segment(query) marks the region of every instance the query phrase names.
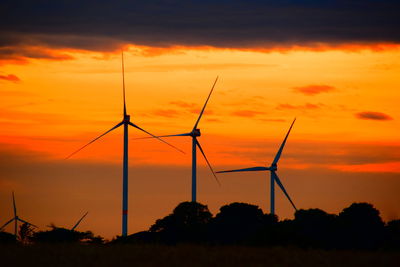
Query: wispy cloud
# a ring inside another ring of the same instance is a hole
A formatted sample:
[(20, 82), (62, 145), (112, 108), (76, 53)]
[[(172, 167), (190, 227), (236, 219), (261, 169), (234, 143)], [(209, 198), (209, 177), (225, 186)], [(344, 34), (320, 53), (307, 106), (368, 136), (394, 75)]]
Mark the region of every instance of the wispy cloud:
[(0, 80), (4, 80), (16, 83), (21, 81), (20, 78), (13, 74), (10, 74), (6, 75), (0, 75)]
[(315, 104), (307, 103), (303, 105), (298, 105), (284, 104), (280, 104), (275, 108), (280, 109), (281, 109), (304, 110), (313, 109), (317, 109), (321, 107), (321, 104)]
[(295, 87), (292, 88), (294, 92), (300, 93), (311, 96), (316, 95), (321, 93), (325, 93), (334, 91), (338, 90), (335, 87), (327, 85), (307, 85), (309, 86)]
[(245, 117), (254, 117), (258, 115), (265, 114), (265, 112), (250, 110), (238, 110), (233, 112), (230, 114), (234, 116)]
[(394, 119), (390, 116), (384, 113), (378, 112), (366, 111), (364, 112), (360, 112), (355, 114), (355, 115), (358, 119), (369, 120), (374, 120), (383, 121), (392, 120)]
[(153, 114), (158, 116), (171, 118), (172, 117), (177, 117), (180, 113), (179, 111), (171, 109), (161, 109), (154, 111)]
[(186, 108), (192, 108), (196, 106), (196, 104), (194, 103), (182, 101), (173, 101), (168, 103), (179, 107)]

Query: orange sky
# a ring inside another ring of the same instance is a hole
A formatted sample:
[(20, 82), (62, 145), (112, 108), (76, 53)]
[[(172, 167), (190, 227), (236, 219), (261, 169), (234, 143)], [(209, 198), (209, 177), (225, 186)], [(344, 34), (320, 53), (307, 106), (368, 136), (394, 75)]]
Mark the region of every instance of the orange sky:
[[(298, 208), (319, 208), (336, 213), (356, 200), (370, 202), (380, 209), (385, 220), (400, 218), (398, 189), (400, 184), (399, 129), (398, 113), (400, 56), (399, 47), (379, 44), (375, 46), (327, 47), (323, 49), (277, 49), (273, 50), (251, 49), (219, 49), (207, 47), (180, 47), (164, 49), (131, 45), (125, 48), (127, 106), (133, 122), (155, 134), (181, 133), (190, 131), (216, 76), (220, 77), (200, 125), (202, 133), (200, 141), (215, 170), (256, 166), (270, 163), (293, 118), (297, 119), (280, 162), (278, 174)], [(0, 66), (0, 95), (2, 102), (0, 109), (0, 154), (2, 167), (0, 173), (0, 219), (5, 222), (11, 215), (11, 190), (15, 191), (21, 217), (43, 228), (51, 222), (61, 226), (72, 225), (88, 209), (89, 215), (82, 225), (82, 230), (90, 229), (109, 238), (120, 233), (122, 129), (116, 130), (66, 162), (63, 158), (91, 139), (112, 127), (122, 119), (121, 64), (120, 54), (67, 50), (51, 50), (55, 54), (64, 56), (57, 60), (34, 59), (4, 62)], [(190, 138), (170, 138), (170, 142), (187, 152), (183, 155), (154, 140), (132, 140), (143, 135), (132, 128), (130, 132), (130, 210), (129, 233), (146, 229), (157, 219), (168, 214), (176, 204), (190, 199)], [(199, 156), (198, 201), (208, 205), (215, 215), (221, 205), (235, 201), (254, 203), (268, 212), (269, 189), (265, 173), (219, 174), (222, 187), (218, 186)], [(282, 218), (294, 216), (289, 202), (278, 192), (276, 213)]]

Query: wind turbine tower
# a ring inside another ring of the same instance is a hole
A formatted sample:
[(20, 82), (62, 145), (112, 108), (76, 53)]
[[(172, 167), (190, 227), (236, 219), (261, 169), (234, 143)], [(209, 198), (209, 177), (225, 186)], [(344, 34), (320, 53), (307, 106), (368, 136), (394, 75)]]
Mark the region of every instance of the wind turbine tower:
[(124, 65), (124, 57), (122, 52), (122, 74), (123, 96), (123, 116), (122, 121), (117, 124), (109, 130), (94, 139), (74, 152), (69, 155), (66, 159), (71, 157), (92, 143), (96, 141), (110, 132), (122, 126), (124, 130), (123, 137), (123, 171), (122, 194), (122, 236), (127, 236), (128, 230), (128, 130), (129, 126), (133, 127), (170, 146), (178, 150), (183, 153), (184, 152), (172, 145), (145, 130), (132, 122), (129, 115), (127, 113), (125, 91)]
[(263, 167), (265, 166), (257, 167), (253, 167), (241, 169), (221, 171), (216, 172), (219, 173), (238, 172), (261, 171), (270, 171), (270, 213), (275, 215), (275, 181), (283, 192), (295, 210), (297, 209), (286, 190), (281, 181), (276, 173), (278, 169), (278, 162), (280, 158), (288, 137), (293, 126), (296, 120), (294, 119), (275, 157), (273, 161), (269, 167)]
[(32, 226), (37, 228), (38, 227), (20, 218), (17, 213), (17, 209), (15, 199), (14, 192), (12, 192), (13, 205), (14, 217), (4, 224), (0, 229), (0, 232), (4, 228), (9, 224), (14, 221), (14, 234), (16, 239), (18, 235), (18, 221), (24, 223), (25, 223)]

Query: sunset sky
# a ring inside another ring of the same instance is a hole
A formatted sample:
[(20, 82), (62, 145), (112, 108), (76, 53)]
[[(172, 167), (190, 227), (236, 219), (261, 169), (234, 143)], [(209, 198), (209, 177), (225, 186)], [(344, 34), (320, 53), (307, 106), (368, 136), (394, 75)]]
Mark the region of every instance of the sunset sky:
[[(319, 208), (335, 214), (354, 202), (369, 202), (379, 209), (384, 220), (400, 219), (400, 147), (399, 132), (400, 66), (399, 3), (394, 1), (278, 1), (224, 1), (162, 1), (121, 2), (110, 5), (108, 1), (81, 1), (75, 4), (56, 1), (1, 1), (0, 11), (0, 225), (12, 217), (11, 191), (15, 191), (19, 216), (45, 230), (50, 223), (71, 228), (84, 212), (90, 211), (79, 229), (92, 231), (108, 238), (120, 234), (121, 225), (122, 177), (122, 128), (115, 130), (70, 159), (64, 160), (70, 153), (122, 120), (122, 94), (121, 49), (125, 51), (125, 71), (127, 108), (133, 122), (156, 135), (183, 133), (191, 130), (217, 75), (219, 79), (199, 126), (203, 135), (199, 139), (215, 170), (261, 166), (270, 164), (293, 119), (297, 118), (279, 164), (278, 174), (298, 208)], [(134, 140), (145, 135), (131, 128), (129, 143), (129, 233), (145, 230), (158, 218), (165, 216), (180, 202), (190, 200), (191, 158), (191, 138), (171, 138), (167, 140), (187, 153), (182, 154), (155, 140)], [(237, 201), (259, 205), (265, 213), (269, 211), (269, 174), (264, 172), (225, 174), (217, 175), (222, 185), (218, 186), (200, 154), (198, 160), (198, 201), (208, 206), (215, 215), (221, 205)], [(276, 212), (281, 219), (293, 218), (294, 210), (277, 188)]]

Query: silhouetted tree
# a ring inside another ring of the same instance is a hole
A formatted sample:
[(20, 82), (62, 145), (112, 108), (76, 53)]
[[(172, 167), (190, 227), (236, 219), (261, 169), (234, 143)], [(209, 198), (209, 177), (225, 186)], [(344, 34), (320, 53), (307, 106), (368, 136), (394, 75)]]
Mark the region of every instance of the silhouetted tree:
[(17, 241), (14, 234), (11, 234), (6, 232), (0, 231), (0, 244), (12, 244), (17, 243)]
[(213, 220), (211, 228), (211, 233), (215, 241), (222, 243), (235, 243), (249, 241), (257, 231), (259, 231), (263, 225), (265, 217), (262, 211), (258, 206), (245, 203), (239, 203), (235, 202), (221, 207), (219, 212)]
[(322, 210), (318, 209), (310, 209), (306, 210), (302, 209), (295, 212), (295, 217), (294, 222), (296, 234), (295, 241), (298, 245), (308, 247), (320, 247), (329, 248), (333, 246), (334, 229), (335, 221), (338, 215), (329, 214)]
[(393, 220), (388, 222), (385, 228), (386, 228), (386, 240), (385, 247), (387, 248), (400, 249), (400, 220)]
[(30, 241), (34, 233), (34, 227), (27, 223), (23, 223), (19, 228), (19, 241), (23, 244), (28, 244)]
[(57, 227), (51, 224), (51, 230), (45, 231), (40, 231), (33, 234), (31, 240), (36, 243), (69, 243), (86, 242), (94, 239), (93, 233), (89, 231), (85, 232), (81, 232), (73, 230), (62, 228)]
[(263, 214), (261, 222), (261, 224), (258, 229), (255, 229), (255, 231), (252, 235), (247, 238), (247, 242), (250, 244), (255, 245), (272, 245), (276, 244), (278, 240), (282, 239), (276, 235), (277, 231), (278, 219), (277, 215), (273, 214)]
[(182, 202), (173, 211), (173, 213), (161, 219), (157, 220), (155, 224), (151, 226), (149, 231), (153, 233), (159, 233), (159, 236), (163, 242), (169, 243), (184, 242), (197, 242), (206, 240), (207, 226), (213, 216), (209, 211), (207, 206), (201, 204), (196, 202)]
[(337, 246), (341, 248), (373, 249), (379, 247), (382, 243), (384, 236), (384, 224), (379, 214), (378, 210), (368, 203), (354, 203), (340, 212), (337, 221)]

